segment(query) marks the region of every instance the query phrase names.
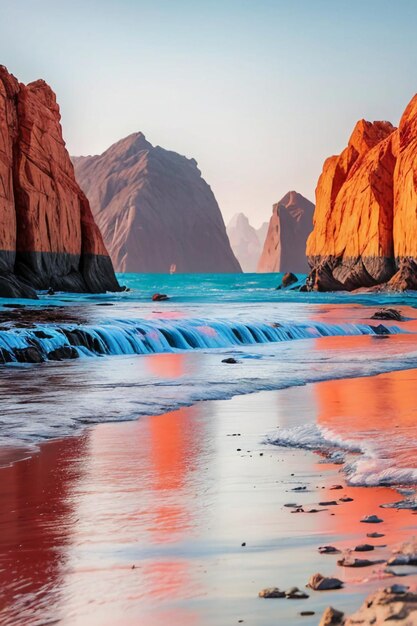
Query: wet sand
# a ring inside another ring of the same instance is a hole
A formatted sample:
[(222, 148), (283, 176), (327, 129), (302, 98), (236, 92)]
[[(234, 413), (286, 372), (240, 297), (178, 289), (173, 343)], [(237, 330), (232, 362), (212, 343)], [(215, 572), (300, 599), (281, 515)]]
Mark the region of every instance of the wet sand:
[[(223, 401), (206, 402), (159, 416), (141, 417), (138, 421), (97, 425), (78, 436), (44, 444), (37, 455), (0, 469), (0, 583), (2, 591), (1, 624), (5, 626), (51, 624), (117, 626), (222, 626), (240, 623), (267, 626), (284, 624), (315, 626), (323, 609), (330, 604), (342, 610), (354, 610), (373, 589), (395, 582), (416, 583), (417, 576), (381, 580), (381, 566), (351, 570), (336, 565), (337, 556), (317, 554), (317, 546), (330, 544), (344, 549), (364, 542), (392, 546), (417, 533), (417, 516), (410, 511), (378, 508), (380, 504), (400, 500), (398, 493), (388, 488), (345, 487), (335, 491), (330, 488), (335, 483), (344, 484), (340, 466), (324, 463), (316, 453), (280, 448), (263, 443), (266, 434), (277, 429), (316, 420), (327, 423), (333, 419), (343, 424), (354, 414), (353, 428), (368, 434), (370, 426), (377, 427), (386, 411), (386, 401), (377, 401), (375, 390), (388, 389), (390, 408), (401, 424), (414, 408), (403, 397), (417, 382), (417, 370), (366, 378), (321, 383), (274, 392), (270, 391)], [(342, 591), (309, 592), (308, 600), (262, 600), (256, 596), (263, 587), (303, 587), (314, 572), (336, 575), (347, 583)], [(326, 511), (294, 514), (284, 505), (291, 502)], [(327, 507), (318, 506), (319, 502), (338, 499), (348, 494), (354, 501)], [(361, 524), (360, 518), (377, 513), (385, 522), (377, 525)], [(374, 559), (387, 557), (389, 549), (380, 547), (365, 557)], [(385, 535), (381, 540), (366, 539), (366, 533), (377, 530)], [(315, 610), (315, 616), (301, 617), (300, 611)], [(307, 485), (307, 491), (293, 492), (294, 487)]]

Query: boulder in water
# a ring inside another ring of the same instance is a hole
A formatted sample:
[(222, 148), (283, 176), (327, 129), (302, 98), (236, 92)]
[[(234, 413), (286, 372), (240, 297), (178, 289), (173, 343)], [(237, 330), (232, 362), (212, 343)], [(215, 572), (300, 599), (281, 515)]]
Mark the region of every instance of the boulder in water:
[(62, 346), (51, 351), (47, 355), (49, 360), (58, 361), (69, 359), (76, 359), (80, 357), (77, 351), (74, 347), (67, 345), (69, 346)]
[(387, 320), (404, 321), (401, 313), (399, 310), (391, 308), (382, 308), (377, 311), (372, 315), (371, 319), (383, 320)]
[(343, 587), (343, 582), (337, 578), (331, 577), (326, 577), (319, 573), (315, 573), (317, 574), (312, 575), (307, 585), (309, 587), (314, 590), (322, 591), (323, 590), (330, 590), (339, 589)]
[(169, 300), (169, 299), (168, 295), (159, 293), (155, 293), (152, 297), (152, 301), (164, 301)]

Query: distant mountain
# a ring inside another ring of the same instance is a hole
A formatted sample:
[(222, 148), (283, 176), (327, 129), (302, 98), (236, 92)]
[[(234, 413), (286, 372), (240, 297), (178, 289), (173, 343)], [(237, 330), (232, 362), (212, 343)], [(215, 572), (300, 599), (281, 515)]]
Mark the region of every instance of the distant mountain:
[(284, 272), (307, 273), (309, 269), (306, 256), (306, 241), (313, 227), (314, 204), (300, 194), (294, 191), (290, 191), (277, 203), (273, 205), (273, 210), (261, 257), (258, 264), (258, 272)]
[(117, 142), (100, 155), (73, 158), (77, 180), (89, 199), (96, 221), (100, 228), (116, 270), (122, 272), (138, 272), (165, 273), (171, 271), (191, 273), (203, 272), (224, 273), (241, 271), (239, 264), (232, 252), (221, 213), (211, 188), (202, 177), (196, 161), (151, 144), (139, 131)]
[(256, 272), (257, 266), (262, 249), (268, 227), (268, 223), (264, 223), (259, 229), (255, 229), (250, 223), (246, 215), (242, 213), (234, 214), (227, 226), (227, 232), (232, 249), (244, 272)]

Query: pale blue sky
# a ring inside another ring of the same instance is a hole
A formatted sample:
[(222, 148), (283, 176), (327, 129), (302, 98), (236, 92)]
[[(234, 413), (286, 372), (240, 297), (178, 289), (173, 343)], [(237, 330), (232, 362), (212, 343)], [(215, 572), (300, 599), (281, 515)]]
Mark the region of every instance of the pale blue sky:
[(245, 211), (256, 225), (269, 218), (272, 203), (293, 188), (314, 200), (314, 189), (325, 157), (342, 150), (353, 126), (358, 118), (398, 120), (417, 87), (417, 0), (389, 0), (206, 0), (0, 0), (0, 61), (24, 83), (42, 77), (57, 91), (65, 137), (71, 154), (93, 154), (103, 151), (113, 142), (134, 131), (142, 130), (151, 142), (196, 158), (206, 180), (211, 184), (227, 221), (237, 211)]

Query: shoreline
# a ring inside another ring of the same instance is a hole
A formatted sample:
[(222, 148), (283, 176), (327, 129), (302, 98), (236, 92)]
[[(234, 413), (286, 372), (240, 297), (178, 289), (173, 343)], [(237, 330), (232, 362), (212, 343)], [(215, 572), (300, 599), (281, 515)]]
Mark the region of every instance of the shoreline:
[[(36, 586), (38, 601), (31, 609), (38, 618), (59, 619), (61, 624), (110, 624), (114, 623), (133, 624), (139, 619), (152, 626), (161, 624), (168, 610), (173, 626), (189, 624), (219, 626), (243, 619), (245, 623), (268, 626), (276, 623), (277, 617), (292, 624), (316, 625), (328, 603), (349, 613), (358, 608), (365, 596), (380, 587), (399, 582), (398, 578), (381, 579), (381, 572), (371, 575), (373, 567), (359, 570), (336, 566), (336, 556), (318, 554), (317, 546), (331, 544), (343, 549), (365, 542), (367, 531), (383, 531), (388, 548), (376, 548), (370, 558), (386, 558), (391, 547), (410, 537), (417, 521), (411, 510), (379, 509), (379, 503), (398, 500), (398, 493), (390, 487), (346, 487), (340, 466), (319, 462), (315, 452), (266, 445), (260, 442), (270, 430), (306, 420), (314, 410), (314, 395), (322, 382), (299, 387), (201, 403), (158, 416), (142, 417), (136, 421), (94, 425), (76, 436), (44, 443), (38, 454), (0, 470), (4, 480), (0, 495), (3, 536), (1, 578), (10, 605), (3, 607), (7, 626), (26, 609), (19, 602), (21, 590)], [(347, 583), (342, 591), (310, 592), (308, 600), (263, 600), (256, 596), (263, 587), (296, 585), (302, 590), (312, 574), (336, 575)], [(292, 502), (316, 509), (321, 501), (339, 500), (340, 494), (355, 499), (314, 514), (294, 514), (284, 505)], [(41, 559), (50, 575), (56, 568), (55, 584), (46, 588), (43, 576), (37, 571), (37, 582), (27, 567)], [(385, 521), (375, 526), (360, 523), (361, 516), (378, 513)], [(11, 554), (20, 574), (18, 587), (6, 565)], [(96, 579), (93, 596), (83, 590), (92, 576)], [(26, 559), (13, 543), (12, 536), (18, 537)], [(335, 482), (345, 486), (341, 491), (329, 489)], [(298, 613), (311, 609), (315, 614), (309, 618)], [(400, 579), (401, 583), (417, 580), (415, 576)], [(306, 491), (291, 491), (305, 484)], [(36, 558), (36, 543), (43, 548)], [(111, 592), (115, 584), (120, 593)]]

